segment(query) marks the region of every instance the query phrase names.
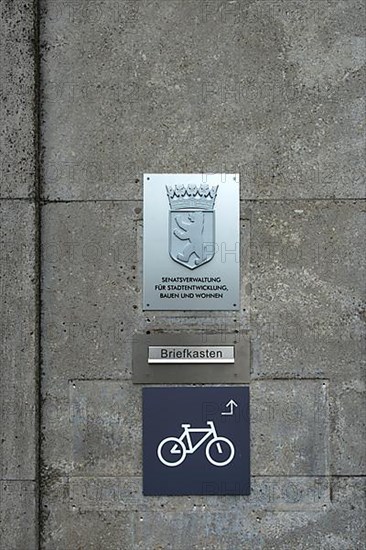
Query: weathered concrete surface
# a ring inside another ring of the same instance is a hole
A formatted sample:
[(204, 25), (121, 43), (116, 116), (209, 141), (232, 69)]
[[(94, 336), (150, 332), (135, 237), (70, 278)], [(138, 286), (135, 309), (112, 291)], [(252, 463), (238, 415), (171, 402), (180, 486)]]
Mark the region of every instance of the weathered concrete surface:
[[(141, 203), (137, 201), (46, 204), (43, 209), (43, 396), (43, 499), (45, 548), (61, 548), (75, 540), (92, 545), (91, 525), (95, 525), (95, 541), (104, 540), (110, 548), (169, 547), (170, 536), (187, 524), (192, 535), (187, 544), (179, 538), (179, 548), (203, 544), (214, 548), (257, 545), (269, 549), (272, 535), (302, 545), (315, 524), (314, 545), (320, 545), (323, 538), (322, 523), (325, 518), (329, 537), (350, 548), (360, 546), (361, 516), (357, 513), (349, 535), (339, 535), (336, 524), (344, 511), (332, 503), (333, 481), (329, 474), (361, 476), (364, 471), (359, 459), (364, 445), (360, 431), (363, 421), (353, 422), (362, 408), (358, 399), (353, 410), (350, 393), (346, 413), (341, 380), (359, 380), (360, 346), (355, 346), (352, 331), (338, 343), (338, 330), (353, 327), (358, 338), (361, 334), (362, 265), (361, 241), (363, 230), (360, 207), (353, 201), (244, 202), (242, 211), (243, 227), (251, 225), (251, 271), (243, 270), (243, 287), (251, 299), (251, 332), (254, 345), (251, 417), (252, 423), (252, 473), (262, 484), (262, 491), (240, 501), (245, 515), (233, 510), (230, 498), (145, 499), (141, 494), (141, 389), (130, 384), (133, 330), (192, 328), (215, 322), (225, 331), (234, 331), (247, 325), (247, 312), (238, 313), (235, 318), (211, 315), (210, 319), (187, 314), (179, 321), (177, 315), (155, 317), (141, 312)], [(320, 327), (316, 353), (303, 339), (307, 325), (311, 327), (314, 315)], [(274, 339), (265, 327), (281, 318), (284, 328)], [(210, 499), (216, 504), (210, 516), (201, 516)], [(213, 537), (202, 540), (200, 534), (209, 524)], [(265, 508), (265, 519), (258, 532), (257, 515)], [(193, 502), (200, 502), (200, 515), (190, 508)], [(222, 529), (226, 521), (233, 525), (230, 535)], [(122, 529), (127, 542), (121, 542), (116, 533)], [(291, 319), (301, 324), (294, 331)], [(273, 481), (268, 489), (264, 476)], [(289, 487), (294, 475), (299, 480)], [(332, 346), (339, 345), (335, 356)]]
[(333, 548), (339, 550), (361, 550), (364, 544), (365, 526), (364, 512), (365, 508), (365, 483), (363, 479), (355, 479), (349, 478), (334, 481), (332, 503), (323, 505), (321, 511), (313, 512), (296, 510), (295, 512), (281, 512), (270, 510), (259, 510), (255, 507), (245, 506), (245, 496), (233, 500), (233, 508), (229, 510), (211, 509), (207, 502), (202, 506), (194, 506), (194, 498), (189, 512), (152, 511), (135, 515), (134, 548), (148, 549), (163, 548), (178, 548), (184, 550), (205, 548), (219, 550), (237, 548), (248, 550), (258, 548), (266, 550), (285, 549)]
[(256, 381), (251, 384), (251, 433), (252, 459), (251, 470), (253, 475), (286, 476), (325, 476), (329, 474), (328, 456), (329, 424), (327, 383), (319, 380), (268, 380), (260, 382)]
[(251, 318), (253, 354), (253, 377), (258, 378), (329, 378), (334, 381), (361, 380), (365, 346), (365, 312), (364, 299), (366, 264), (364, 249), (364, 239), (366, 232), (365, 208), (363, 202), (347, 201), (265, 201), (253, 203), (251, 207), (245, 207), (245, 215), (251, 219), (251, 263), (249, 279), (251, 286)]
[(32, 550), (37, 548), (37, 537), (38, 527), (34, 504), (36, 496), (35, 482), (29, 481), (6, 481), (0, 480), (0, 548), (6, 550)]
[(364, 377), (360, 380), (357, 378), (351, 381), (346, 381), (332, 388), (330, 399), (331, 420), (333, 428), (331, 435), (332, 456), (331, 473), (335, 475), (347, 476), (358, 475), (364, 475), (366, 471), (366, 421), (364, 412), (366, 409), (366, 394)]
[(253, 507), (259, 510), (288, 512), (303, 511), (319, 511), (330, 503), (330, 485), (329, 478), (323, 477), (300, 477), (252, 476), (251, 497), (214, 496), (209, 494), (205, 496), (182, 497), (146, 498), (142, 495), (142, 477), (89, 477), (71, 477), (63, 482), (69, 485), (70, 506), (76, 508), (81, 512), (100, 511), (107, 512), (115, 511), (126, 512), (132, 509), (136, 509), (146, 512), (150, 511), (157, 512), (163, 510), (171, 512), (214, 511), (234, 512), (238, 505), (249, 508)]
[[(141, 389), (126, 381), (108, 380), (74, 380), (69, 383), (69, 399), (61, 392), (68, 389), (60, 383), (53, 391), (50, 383), (44, 410), (47, 421), (47, 438), (43, 458), (48, 467), (83, 477), (132, 477), (141, 475), (142, 437)], [(325, 476), (329, 474), (328, 459), (329, 425), (327, 395), (327, 383), (319, 381), (299, 380), (282, 383), (278, 381), (267, 381), (255, 382), (251, 387), (251, 426), (252, 474), (258, 476)], [(69, 412), (70, 424), (64, 424)], [(63, 364), (54, 366), (59, 370), (63, 369)]]
[[(52, 376), (61, 381), (76, 378), (131, 378), (131, 339), (135, 330), (143, 330), (150, 324), (141, 314), (141, 265), (138, 261), (138, 225), (141, 218), (141, 202), (122, 202), (116, 203), (96, 202), (98, 203), (50, 204), (44, 206), (42, 230), (44, 236), (42, 250), (43, 273), (42, 279), (44, 326), (44, 355), (47, 366), (45, 377)], [(62, 365), (66, 370), (55, 368), (56, 364)]]
[(0, 396), (0, 547), (9, 550), (31, 550), (36, 547), (36, 534), (38, 530), (36, 510), (37, 506), (35, 478), (36, 470), (37, 423), (35, 406), (36, 402), (36, 351), (35, 336), (36, 332), (35, 273), (35, 206), (27, 201), (13, 200), (1, 200), (0, 205), (0, 288), (1, 305), (0, 326), (0, 369), (1, 373)]
[(141, 186), (135, 183), (143, 172), (188, 172), (213, 171), (240, 172), (242, 177), (242, 197), (247, 198), (354, 198), (364, 196), (363, 69), (365, 50), (362, 36), (364, 9), (363, 0), (323, 1), (272, 1), (184, 0), (145, 1), (57, 2), (42, 0), (44, 181), (44, 196), (51, 199), (141, 199)]
[(34, 146), (34, 130), (35, 86), (34, 73), (35, 69), (34, 60), (34, 2), (30, 0), (15, 0), (11, 1), (0, 0), (0, 142), (0, 198), (7, 197), (17, 198), (30, 196), (34, 190), (35, 167)]
[(69, 383), (71, 432), (72, 438), (72, 475), (93, 476), (133, 476), (141, 473), (142, 452), (141, 441), (142, 416), (141, 409), (141, 388), (131, 387), (131, 383), (123, 383), (115, 381), (89, 381), (75, 380)]
[(36, 379), (37, 367), (36, 252), (36, 209), (33, 200), (35, 196), (36, 164), (35, 143), (36, 129), (35, 96), (36, 83), (35, 76), (35, 2), (28, 0), (0, 1), (0, 246), (0, 421), (0, 548), (6, 550), (32, 550), (38, 547), (37, 487), (36, 480), (37, 432), (36, 405), (38, 392)]
[[(123, 550), (142, 549), (310, 549), (362, 550), (365, 538), (364, 432), (362, 371), (364, 324), (364, 212), (360, 197), (364, 197), (362, 87), (364, 50), (361, 36), (365, 6), (359, 1), (279, 2), (115, 1), (59, 3), (42, 0), (42, 119), (44, 198), (53, 200), (42, 208), (43, 399), (42, 416), (42, 547), (48, 550), (72, 548)], [(131, 384), (131, 351), (134, 331), (163, 330), (198, 330), (233, 331), (250, 330), (253, 348), (251, 403), (252, 494), (248, 497), (143, 497), (142, 492), (142, 463), (141, 388)], [(141, 181), (143, 171), (194, 172), (199, 171), (241, 171), (243, 260), (242, 269), (242, 309), (237, 314), (143, 313), (141, 309), (142, 227)]]
[(50, 487), (45, 494), (44, 500), (48, 529), (43, 548), (67, 548), (79, 544), (83, 548), (106, 548), (113, 550), (172, 548), (182, 550), (209, 548), (230, 550), (236, 548), (251, 550), (255, 547), (267, 550), (278, 548), (291, 550), (295, 547), (305, 550), (311, 548), (330, 548), (338, 550), (360, 550), (364, 547), (365, 525), (365, 480), (361, 478), (335, 478), (331, 485), (331, 494), (325, 478), (276, 478), (270, 477), (253, 479), (253, 494), (249, 497), (181, 497), (151, 498), (141, 497), (141, 478), (74, 478), (70, 479), (59, 477), (53, 471), (49, 479)]
[(255, 202), (251, 207), (245, 206), (245, 214), (250, 220), (252, 237), (250, 247), (251, 320), (253, 359), (253, 378), (306, 378), (329, 379), (329, 404), (332, 430), (330, 435), (331, 455), (330, 472), (337, 475), (362, 475), (365, 471), (366, 431), (364, 415), (359, 412), (365, 409), (364, 367), (365, 363), (365, 270), (364, 240), (366, 233), (365, 204), (353, 201), (307, 201), (273, 202)]
[(35, 215), (34, 206), (26, 201), (0, 201), (0, 282), (1, 286), (0, 347), (1, 380), (0, 389), (0, 479), (35, 480), (36, 432), (35, 404), (36, 392), (35, 369), (35, 322), (36, 318), (35, 289)]

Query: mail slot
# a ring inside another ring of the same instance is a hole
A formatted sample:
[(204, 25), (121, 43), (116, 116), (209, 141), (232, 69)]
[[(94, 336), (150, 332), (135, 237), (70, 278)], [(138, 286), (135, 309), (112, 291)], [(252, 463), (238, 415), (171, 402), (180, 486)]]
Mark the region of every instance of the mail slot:
[(164, 363), (162, 364), (189, 363), (199, 363), (206, 364), (215, 363), (219, 364), (226, 363), (234, 363), (234, 346), (153, 346), (149, 346), (149, 352), (148, 363), (153, 364)]

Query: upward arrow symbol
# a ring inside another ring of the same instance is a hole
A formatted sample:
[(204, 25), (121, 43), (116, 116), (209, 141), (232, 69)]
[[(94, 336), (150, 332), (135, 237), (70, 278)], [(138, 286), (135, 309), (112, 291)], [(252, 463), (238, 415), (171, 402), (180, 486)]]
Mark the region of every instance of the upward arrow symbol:
[(226, 406), (224, 407), (229, 408), (229, 411), (223, 412), (222, 411), (221, 415), (233, 415), (234, 413), (234, 407), (238, 407), (237, 403), (232, 399), (226, 404)]

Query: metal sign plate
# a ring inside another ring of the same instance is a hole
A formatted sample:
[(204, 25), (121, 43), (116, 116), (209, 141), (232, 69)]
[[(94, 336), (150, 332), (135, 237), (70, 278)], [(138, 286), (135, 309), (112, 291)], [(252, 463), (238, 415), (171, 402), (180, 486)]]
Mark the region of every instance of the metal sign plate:
[[(194, 334), (181, 332), (174, 334), (159, 333), (143, 334), (136, 334), (133, 339), (133, 383), (156, 384), (212, 383), (237, 384), (250, 382), (250, 341), (247, 333), (229, 334), (225, 333), (217, 334), (203, 332)], [(190, 356), (190, 351), (203, 352), (203, 355), (216, 355), (211, 358), (195, 358)], [(172, 357), (161, 357), (162, 350), (166, 350), (164, 354)], [(221, 350), (223, 358), (217, 358)]]
[(186, 387), (184, 388), (143, 388), (143, 495), (250, 495), (250, 453), (249, 430), (249, 387)]
[(239, 310), (240, 290), (239, 286), (240, 272), (239, 174), (145, 174), (144, 179), (144, 239), (143, 262), (143, 306), (145, 310)]
[(169, 364), (182, 363), (186, 364), (191, 363), (199, 363), (203, 364), (218, 363), (234, 363), (234, 346), (156, 346), (149, 346), (148, 364)]

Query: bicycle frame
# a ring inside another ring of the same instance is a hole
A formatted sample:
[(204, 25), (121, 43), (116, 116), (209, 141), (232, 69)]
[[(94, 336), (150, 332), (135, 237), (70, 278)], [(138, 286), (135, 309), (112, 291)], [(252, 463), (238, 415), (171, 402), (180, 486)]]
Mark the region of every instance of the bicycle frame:
[[(211, 427), (207, 428), (191, 428), (186, 425), (182, 425), (183, 429), (184, 429), (183, 433), (179, 439), (182, 443), (186, 438), (187, 446), (186, 444), (187, 453), (190, 454), (194, 453), (199, 447), (211, 437), (211, 434), (215, 438), (217, 438), (217, 435), (214, 424), (211, 420), (206, 423)], [(190, 433), (204, 433), (205, 435), (193, 446), (192, 442)]]
[[(209, 463), (215, 466), (225, 466), (231, 462), (235, 454), (235, 448), (233, 444), (227, 437), (218, 437), (215, 425), (213, 421), (207, 421), (208, 428), (192, 428), (190, 424), (181, 424), (183, 431), (179, 438), (173, 436), (167, 437), (160, 442), (157, 449), (157, 455), (159, 460), (166, 466), (170, 467), (179, 466), (185, 459), (188, 454), (192, 454), (200, 447), (210, 439), (206, 446), (206, 457)], [(219, 455), (223, 454), (222, 444), (228, 445), (229, 450), (229, 454), (228, 458), (218, 460), (210, 454), (212, 446), (216, 445)], [(178, 454), (181, 456), (177, 459), (170, 460), (164, 457), (163, 450), (168, 442), (170, 446), (169, 450), (172, 455)], [(197, 443), (193, 444), (191, 434), (196, 433), (202, 434)]]

